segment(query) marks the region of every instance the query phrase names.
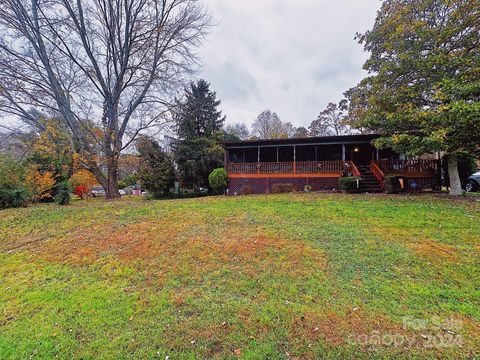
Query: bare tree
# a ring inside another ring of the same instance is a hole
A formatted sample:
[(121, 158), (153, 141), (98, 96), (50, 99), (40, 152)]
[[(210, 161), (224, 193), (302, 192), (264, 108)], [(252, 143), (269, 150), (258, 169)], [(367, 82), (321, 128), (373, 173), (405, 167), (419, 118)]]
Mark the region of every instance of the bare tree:
[(252, 134), (257, 137), (261, 139), (272, 139), (287, 138), (291, 137), (295, 134), (296, 128), (289, 122), (285, 123), (281, 121), (279, 117), (276, 113), (269, 110), (266, 110), (259, 114), (259, 115), (252, 125)]
[(140, 132), (164, 123), (175, 92), (179, 88), (185, 74), (192, 70), (197, 63), (194, 48), (201, 43), (211, 20), (198, 0), (3, 0), (0, 9), (0, 111), (6, 116), (17, 115), (25, 122), (35, 122), (27, 110), (32, 106), (61, 118), (71, 133), (75, 149), (80, 155), (84, 163), (106, 190), (107, 198), (118, 198), (117, 170), (120, 153), (131, 144)]
[(232, 138), (237, 138), (240, 140), (244, 140), (248, 139), (250, 135), (250, 131), (248, 127), (245, 123), (237, 123), (233, 124), (229, 124), (225, 125), (224, 130), (227, 135)]
[(308, 136), (308, 130), (304, 127), (301, 127), (297, 128), (293, 136), (293, 138), (307, 138)]
[(282, 129), (280, 135), (281, 138), (292, 138), (295, 136), (297, 129), (291, 122), (285, 122), (287, 123), (282, 123)]
[(317, 118), (317, 119), (312, 122), (309, 128), (310, 136), (324, 136), (343, 135), (350, 134), (351, 130), (350, 126), (346, 124), (346, 117), (344, 113), (346, 109), (346, 100), (342, 100), (338, 105), (334, 103), (329, 103), (326, 108), (326, 109), (321, 112)]

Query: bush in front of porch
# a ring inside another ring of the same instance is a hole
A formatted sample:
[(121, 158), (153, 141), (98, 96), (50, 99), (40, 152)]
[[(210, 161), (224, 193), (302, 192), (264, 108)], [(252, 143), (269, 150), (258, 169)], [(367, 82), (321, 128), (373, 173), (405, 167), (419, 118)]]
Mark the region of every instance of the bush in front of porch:
[(360, 190), (360, 186), (363, 179), (359, 177), (343, 177), (339, 179), (339, 189), (348, 193), (358, 193)]

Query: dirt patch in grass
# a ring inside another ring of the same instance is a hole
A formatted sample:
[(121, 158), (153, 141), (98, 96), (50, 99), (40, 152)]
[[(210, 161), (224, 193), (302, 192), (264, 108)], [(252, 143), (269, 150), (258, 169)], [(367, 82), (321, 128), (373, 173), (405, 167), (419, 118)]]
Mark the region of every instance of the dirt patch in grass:
[(419, 242), (411, 243), (413, 242), (406, 243), (406, 246), (415, 251), (419, 255), (423, 257), (427, 258), (432, 261), (441, 261), (458, 262), (459, 259), (456, 248), (450, 245), (440, 243), (436, 241), (432, 240), (427, 240)]

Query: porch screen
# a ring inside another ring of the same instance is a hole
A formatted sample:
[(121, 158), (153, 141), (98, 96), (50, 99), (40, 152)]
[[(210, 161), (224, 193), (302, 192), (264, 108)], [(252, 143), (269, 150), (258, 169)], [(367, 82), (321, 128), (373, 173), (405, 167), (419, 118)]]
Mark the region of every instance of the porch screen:
[(320, 161), (341, 161), (342, 159), (342, 145), (340, 144), (336, 144), (334, 145), (318, 145), (317, 148), (317, 160)]

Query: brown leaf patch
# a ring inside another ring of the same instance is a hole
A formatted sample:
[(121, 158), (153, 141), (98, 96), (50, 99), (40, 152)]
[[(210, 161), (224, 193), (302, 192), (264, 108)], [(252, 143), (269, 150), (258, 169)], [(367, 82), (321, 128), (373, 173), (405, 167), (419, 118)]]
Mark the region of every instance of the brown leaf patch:
[(469, 349), (474, 349), (478, 355), (480, 352), (480, 322), (479, 322), (467, 317), (463, 317), (459, 320), (461, 320), (463, 325), (463, 329), (462, 329), (465, 334), (463, 338), (466, 345), (465, 347)]
[(309, 342), (313, 343), (322, 339), (328, 344), (332, 346), (339, 346), (347, 343), (350, 336), (367, 335), (374, 331), (382, 333), (406, 333), (401, 324), (394, 323), (384, 315), (380, 314), (367, 314), (360, 309), (355, 309), (341, 315), (331, 311), (327, 311), (324, 313), (308, 313), (302, 316), (301, 319), (296, 319), (292, 322), (291, 331), (292, 340), (297, 339), (308, 339)]
[(186, 247), (191, 250), (191, 259), (197, 263), (199, 271), (207, 272), (222, 268), (240, 272), (246, 275), (253, 276), (263, 271), (281, 272), (296, 276), (305, 276), (319, 269), (325, 269), (325, 258), (323, 253), (304, 243), (277, 237), (270, 237), (262, 235), (254, 235), (230, 236), (229, 230), (222, 239), (198, 238), (193, 238), (186, 243)]
[(39, 253), (43, 257), (50, 261), (59, 262), (65, 262), (73, 264), (90, 263), (94, 262), (104, 255), (113, 256), (119, 259), (129, 261), (154, 257), (165, 251), (168, 246), (168, 241), (178, 236), (179, 232), (181, 231), (180, 227), (162, 223), (144, 222), (125, 226), (112, 226), (108, 228), (100, 226), (93, 227), (87, 231), (75, 231), (69, 234), (67, 238), (50, 242), (45, 244), (41, 247), (32, 250)]
[(406, 243), (406, 246), (414, 250), (416, 253), (433, 261), (445, 261), (456, 262), (459, 260), (456, 248), (450, 245), (440, 243), (436, 241), (432, 240), (427, 240), (419, 242), (411, 243), (413, 242)]

